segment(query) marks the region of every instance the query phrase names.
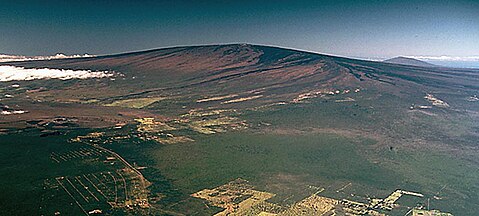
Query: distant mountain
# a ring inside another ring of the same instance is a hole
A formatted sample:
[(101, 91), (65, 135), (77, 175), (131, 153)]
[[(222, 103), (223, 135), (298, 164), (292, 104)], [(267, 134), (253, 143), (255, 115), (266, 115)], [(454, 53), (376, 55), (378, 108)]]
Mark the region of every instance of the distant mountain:
[(393, 58), (385, 60), (384, 61), (384, 62), (389, 63), (406, 65), (424, 67), (439, 67), (436, 65), (432, 64), (422, 61), (413, 58), (401, 57), (402, 56)]

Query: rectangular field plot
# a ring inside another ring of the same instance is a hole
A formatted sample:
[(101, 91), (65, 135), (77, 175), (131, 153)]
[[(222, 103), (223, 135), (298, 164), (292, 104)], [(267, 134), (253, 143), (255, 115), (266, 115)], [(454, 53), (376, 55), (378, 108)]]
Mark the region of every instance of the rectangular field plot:
[(96, 148), (91, 147), (87, 146), (88, 147), (83, 147), (79, 148), (79, 149), (61, 153), (53, 152), (51, 153), (50, 157), (54, 162), (58, 163), (65, 162), (73, 160), (81, 159), (102, 158), (106, 157), (104, 152)]
[(148, 208), (148, 202), (147, 191), (141, 178), (136, 175), (136, 173), (128, 169), (120, 169), (120, 170), (86, 174), (74, 176), (55, 177), (56, 187), (63, 190), (68, 196), (72, 204), (74, 204), (85, 214), (111, 211), (130, 210), (135, 211)]

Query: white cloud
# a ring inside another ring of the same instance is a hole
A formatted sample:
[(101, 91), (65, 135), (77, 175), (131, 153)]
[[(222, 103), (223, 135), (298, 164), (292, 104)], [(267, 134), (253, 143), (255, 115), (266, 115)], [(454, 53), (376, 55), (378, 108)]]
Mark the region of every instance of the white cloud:
[(0, 62), (20, 61), (40, 60), (48, 60), (57, 59), (74, 58), (78, 58), (95, 57), (95, 55), (85, 54), (81, 55), (77, 54), (73, 55), (67, 55), (60, 53), (57, 54), (52, 56), (28, 56), (14, 55), (0, 54)]
[(80, 70), (54, 69), (46, 68), (41, 68), (37, 69), (35, 68), (31, 69), (27, 69), (23, 67), (7, 66), (0, 66), (0, 82), (15, 81), (20, 81), (42, 79), (59, 79), (61, 80), (76, 79), (103, 78), (115, 76), (115, 73), (108, 71), (102, 71)]
[(464, 57), (452, 56), (404, 56), (407, 57), (421, 60), (428, 61), (449, 61), (468, 62), (474, 62), (479, 61), (479, 56), (468, 56)]

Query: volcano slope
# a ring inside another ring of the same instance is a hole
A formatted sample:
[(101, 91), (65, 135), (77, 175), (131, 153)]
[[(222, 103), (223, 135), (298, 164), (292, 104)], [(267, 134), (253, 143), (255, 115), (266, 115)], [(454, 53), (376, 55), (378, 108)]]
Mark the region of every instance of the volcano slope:
[[(190, 195), (206, 188), (214, 188), (238, 178), (246, 179), (259, 190), (275, 194), (268, 202), (280, 209), (269, 213), (277, 213), (315, 193), (338, 200), (347, 199), (365, 203), (399, 189), (422, 193), (424, 198), (403, 197), (392, 210), (377, 208), (380, 213), (391, 215), (404, 215), (413, 207), (429, 204), (430, 208), (462, 215), (475, 215), (479, 206), (479, 111), (479, 69), (429, 68), (349, 59), (274, 47), (241, 44), (168, 48), (100, 57), (0, 63), (6, 65), (19, 67), (103, 71), (111, 71), (115, 76), (87, 79), (57, 79), (15, 80), (0, 82), (2, 114), (0, 120), (0, 148), (2, 163), (2, 192), (0, 203), (4, 214), (66, 213), (79, 214), (95, 210), (110, 214), (211, 215), (227, 209)], [(94, 157), (87, 153), (90, 148), (101, 153)]]

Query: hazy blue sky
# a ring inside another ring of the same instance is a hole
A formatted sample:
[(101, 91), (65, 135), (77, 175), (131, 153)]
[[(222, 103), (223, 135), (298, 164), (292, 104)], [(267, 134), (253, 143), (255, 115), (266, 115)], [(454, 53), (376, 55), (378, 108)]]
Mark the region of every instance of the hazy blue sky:
[(378, 57), (390, 57), (399, 55), (422, 56), (479, 56), (479, 1), (473, 0), (443, 1), (439, 0), (423, 1), (359, 1), (308, 1), (304, 0), (286, 1), (277, 0), (271, 1), (205, 1), (103, 1), (0, 1), (0, 53), (31, 55), (43, 55), (61, 52), (69, 54), (76, 53), (104, 54), (179, 45), (229, 43), (242, 42), (283, 46), (345, 56)]

